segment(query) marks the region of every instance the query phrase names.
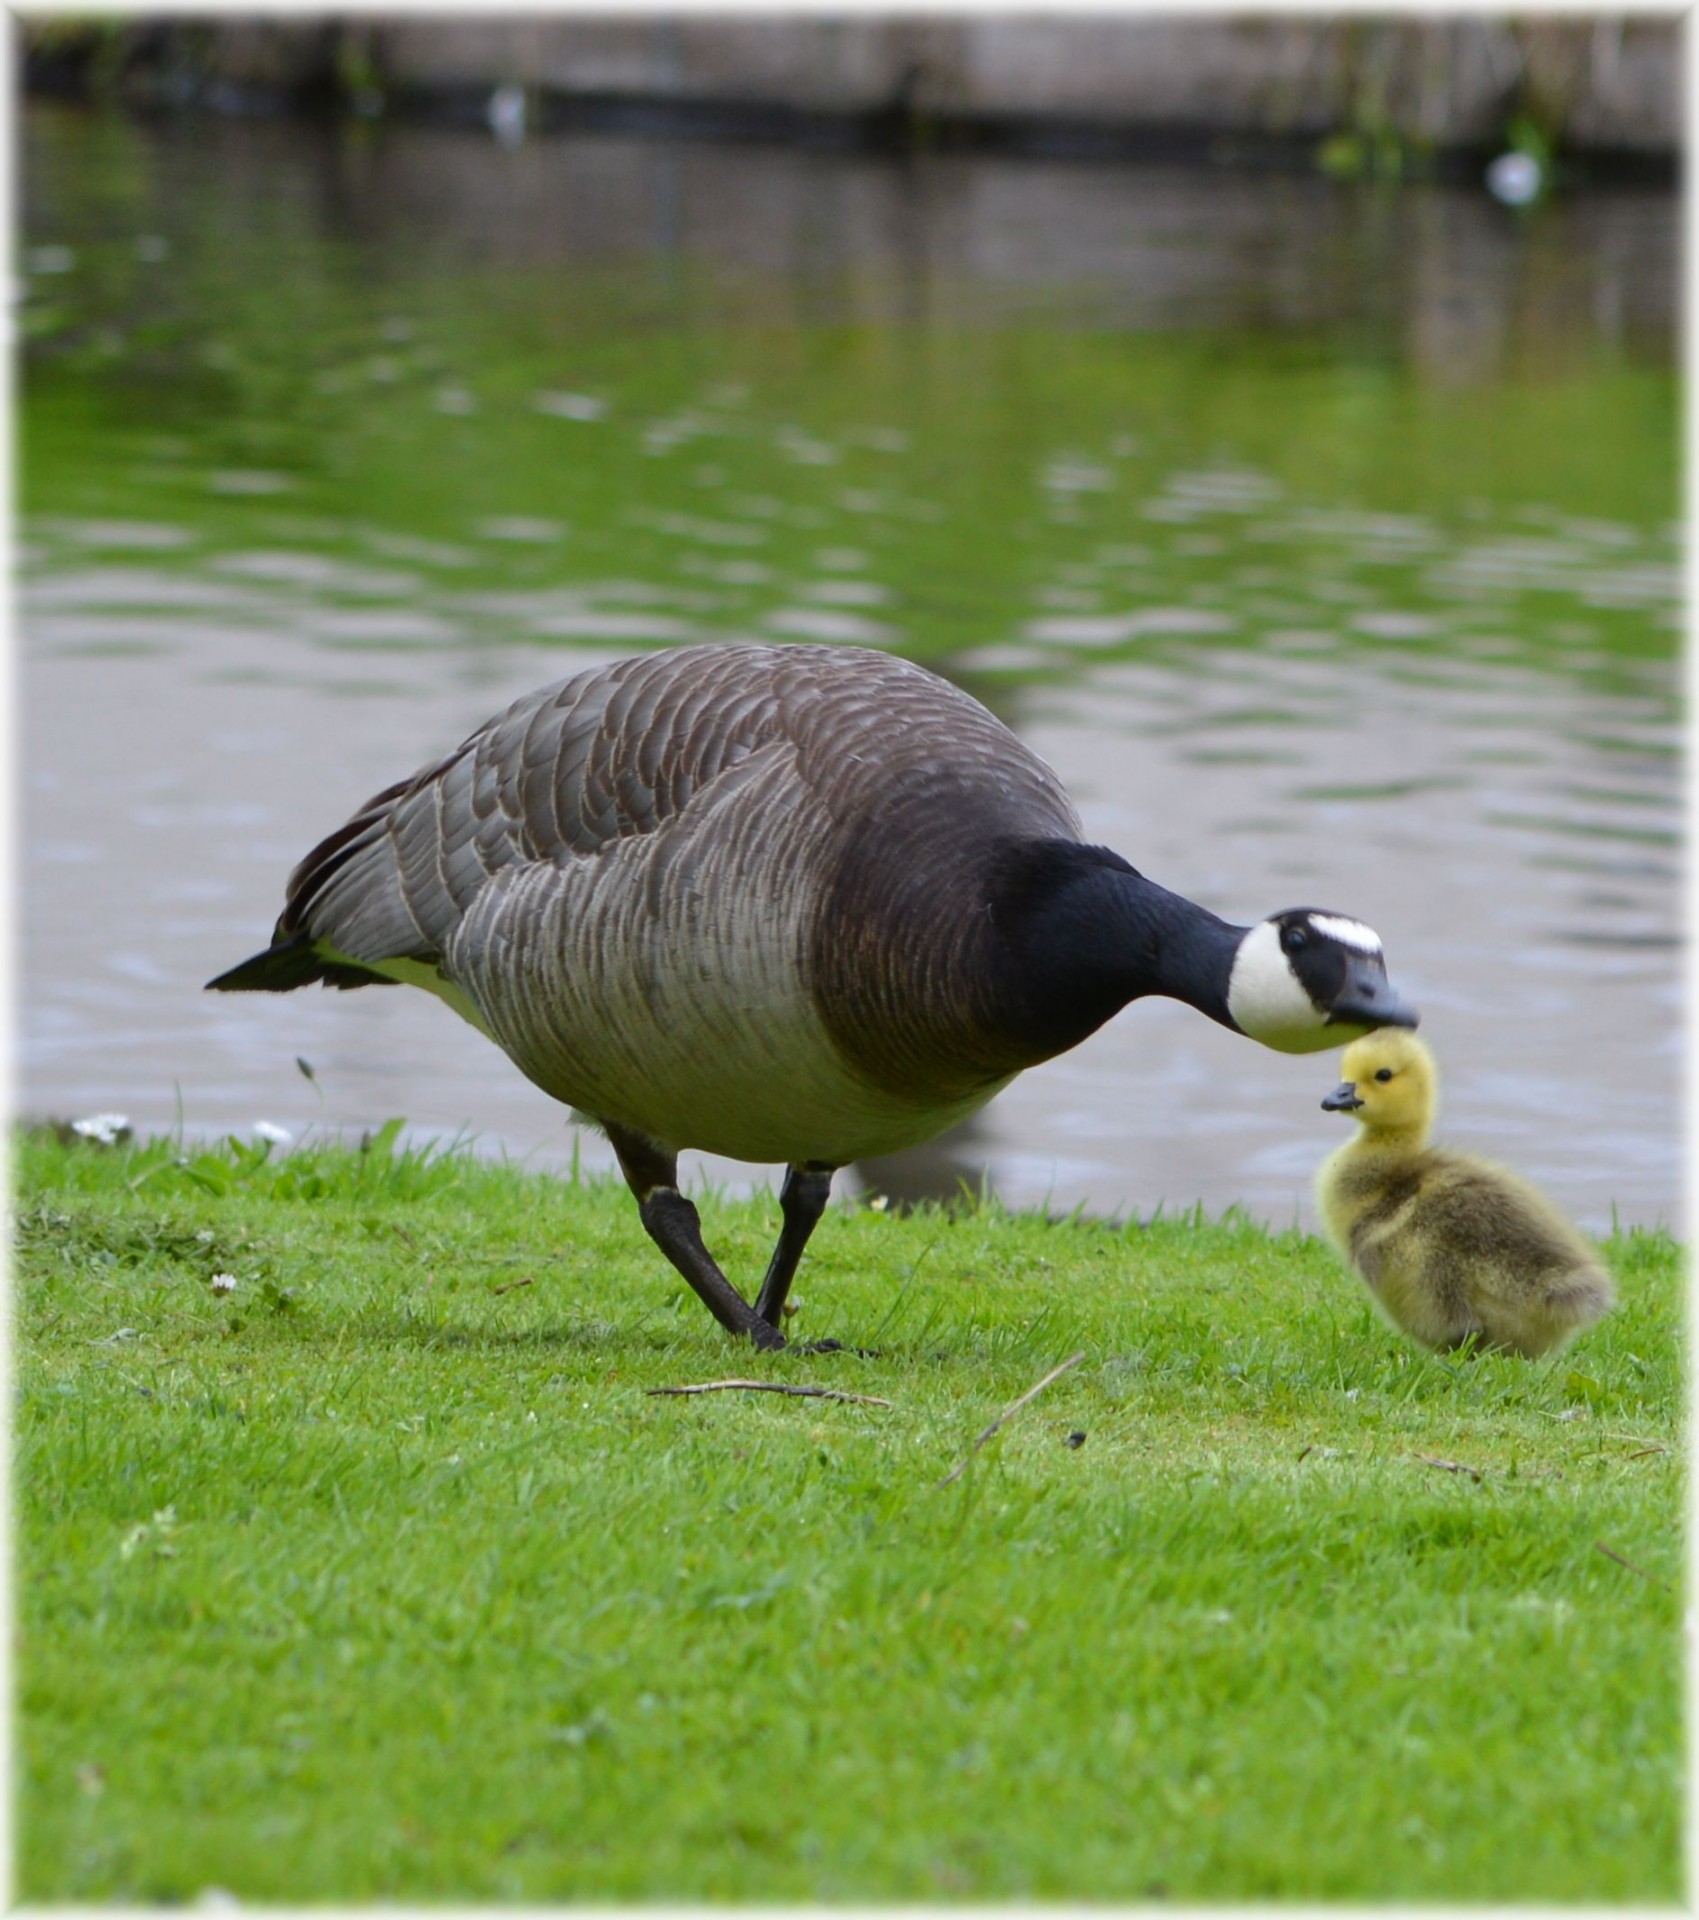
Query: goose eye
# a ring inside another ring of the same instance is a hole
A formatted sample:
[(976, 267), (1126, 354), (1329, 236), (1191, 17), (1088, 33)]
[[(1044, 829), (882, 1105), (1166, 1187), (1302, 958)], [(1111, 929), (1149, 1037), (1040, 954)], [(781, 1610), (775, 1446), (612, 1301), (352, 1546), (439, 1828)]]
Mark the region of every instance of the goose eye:
[(1392, 1069), (1382, 1068), (1376, 1072), (1374, 1077), (1377, 1082), (1384, 1083), (1388, 1082), (1394, 1077)]
[(1304, 929), (1297, 927), (1287, 928), (1283, 936), (1282, 943), (1285, 950), (1289, 953), (1297, 952), (1307, 946), (1307, 935)]

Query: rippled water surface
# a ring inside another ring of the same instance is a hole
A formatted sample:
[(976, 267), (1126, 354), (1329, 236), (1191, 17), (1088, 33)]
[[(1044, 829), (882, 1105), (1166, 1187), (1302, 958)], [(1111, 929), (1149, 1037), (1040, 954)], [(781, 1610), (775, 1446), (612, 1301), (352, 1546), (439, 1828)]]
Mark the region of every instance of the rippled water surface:
[[(563, 1114), (433, 1001), (410, 993), (205, 997), (201, 981), (264, 943), (291, 863), (354, 806), (535, 684), (631, 650), (711, 637), (843, 641), (905, 651), (967, 685), (1053, 761), (1098, 839), (1230, 918), (1319, 902), (1374, 922), (1448, 1069), (1447, 1131), (1548, 1181), (1586, 1222), (1679, 1220), (1677, 584), (1671, 201), (1607, 194), (1514, 216), (1476, 195), (957, 158), (914, 163), (609, 139), (541, 141), (507, 154), (472, 136), (387, 132), (360, 139), (268, 126), (147, 127), (51, 111), (24, 122), (20, 580), (23, 797), (19, 1100), (29, 1113), (122, 1110), (141, 1128), (366, 1127), (390, 1115), (555, 1163), (573, 1151)], [(1265, 1219), (1309, 1219), (1308, 1180), (1343, 1124), (1318, 1110), (1336, 1060), (1269, 1056), (1175, 1006), (1150, 1002), (1014, 1086), (968, 1131), (870, 1177), (917, 1194), (985, 1178), (1011, 1202), (1128, 1210), (1240, 1202)]]

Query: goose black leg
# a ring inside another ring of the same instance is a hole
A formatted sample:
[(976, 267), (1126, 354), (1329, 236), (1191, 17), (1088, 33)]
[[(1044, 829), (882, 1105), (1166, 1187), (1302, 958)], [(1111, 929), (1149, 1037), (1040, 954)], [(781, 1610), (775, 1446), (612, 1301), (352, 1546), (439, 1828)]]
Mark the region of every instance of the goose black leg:
[(678, 1191), (676, 1155), (637, 1135), (603, 1123), (626, 1179), (636, 1199), (645, 1231), (722, 1325), (730, 1332), (750, 1338), (759, 1348), (776, 1350), (788, 1344), (778, 1329), (753, 1310), (725, 1277), (702, 1241), (698, 1210)]
[(782, 1226), (754, 1311), (773, 1328), (780, 1328), (782, 1312), (800, 1257), (826, 1206), (835, 1169), (811, 1164), (788, 1168), (780, 1198)]

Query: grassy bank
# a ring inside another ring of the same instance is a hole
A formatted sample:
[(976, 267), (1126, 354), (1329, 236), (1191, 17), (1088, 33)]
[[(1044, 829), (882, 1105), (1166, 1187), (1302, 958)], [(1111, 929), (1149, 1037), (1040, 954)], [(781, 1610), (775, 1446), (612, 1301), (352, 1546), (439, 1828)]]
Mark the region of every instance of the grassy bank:
[[(32, 1132), (17, 1142), (18, 1893), (30, 1900), (187, 1898), (212, 1885), (251, 1899), (1338, 1898), (1672, 1900), (1680, 1893), (1679, 1249), (1663, 1235), (1611, 1241), (1622, 1309), (1554, 1365), (1425, 1359), (1380, 1325), (1317, 1241), (1229, 1221), (1118, 1228), (1003, 1216), (833, 1214), (799, 1276), (799, 1332), (875, 1345), (879, 1354), (759, 1357), (731, 1346), (645, 1242), (624, 1191), (391, 1151), (95, 1148)], [(771, 1201), (704, 1203), (710, 1241), (746, 1282), (777, 1226)], [(654, 1398), (647, 1389), (736, 1376), (833, 1386), (889, 1405), (737, 1392)], [(999, 1411), (1078, 1350), (1086, 1354), (940, 1486)]]

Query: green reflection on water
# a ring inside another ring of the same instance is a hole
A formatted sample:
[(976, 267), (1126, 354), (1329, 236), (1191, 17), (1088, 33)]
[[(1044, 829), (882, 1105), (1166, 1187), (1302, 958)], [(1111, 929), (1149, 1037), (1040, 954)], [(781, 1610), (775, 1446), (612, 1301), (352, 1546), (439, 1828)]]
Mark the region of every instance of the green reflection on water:
[[(1089, 286), (1048, 285), (1041, 300), (975, 317), (976, 286), (956, 267), (929, 273), (915, 314), (884, 264), (807, 269), (683, 246), (562, 250), (540, 233), (537, 260), (483, 250), (476, 224), (366, 214), (359, 148), (326, 155), (317, 135), (223, 132), (240, 166), (197, 160), (193, 140), (117, 120), (32, 113), (27, 143), (20, 488), (37, 569), (120, 567), (139, 537), (149, 579), (191, 574), (373, 613), (325, 634), (325, 645), (383, 651), (530, 636), (545, 644), (639, 645), (745, 635), (871, 642), (944, 663), (979, 693), (1128, 658), (1209, 664), (1256, 646), (1324, 659), (1337, 647), (1456, 659), (1535, 661), (1627, 692), (1675, 654), (1676, 395), (1667, 353), (1586, 333), (1554, 353), (1541, 315), (1517, 308), (1519, 332), (1491, 371), (1451, 384), (1384, 328), (1100, 325)], [(1375, 246), (1342, 256), (1335, 235), (1313, 265), (1368, 277), (1384, 266)], [(428, 616), (382, 623), (385, 606)]]

